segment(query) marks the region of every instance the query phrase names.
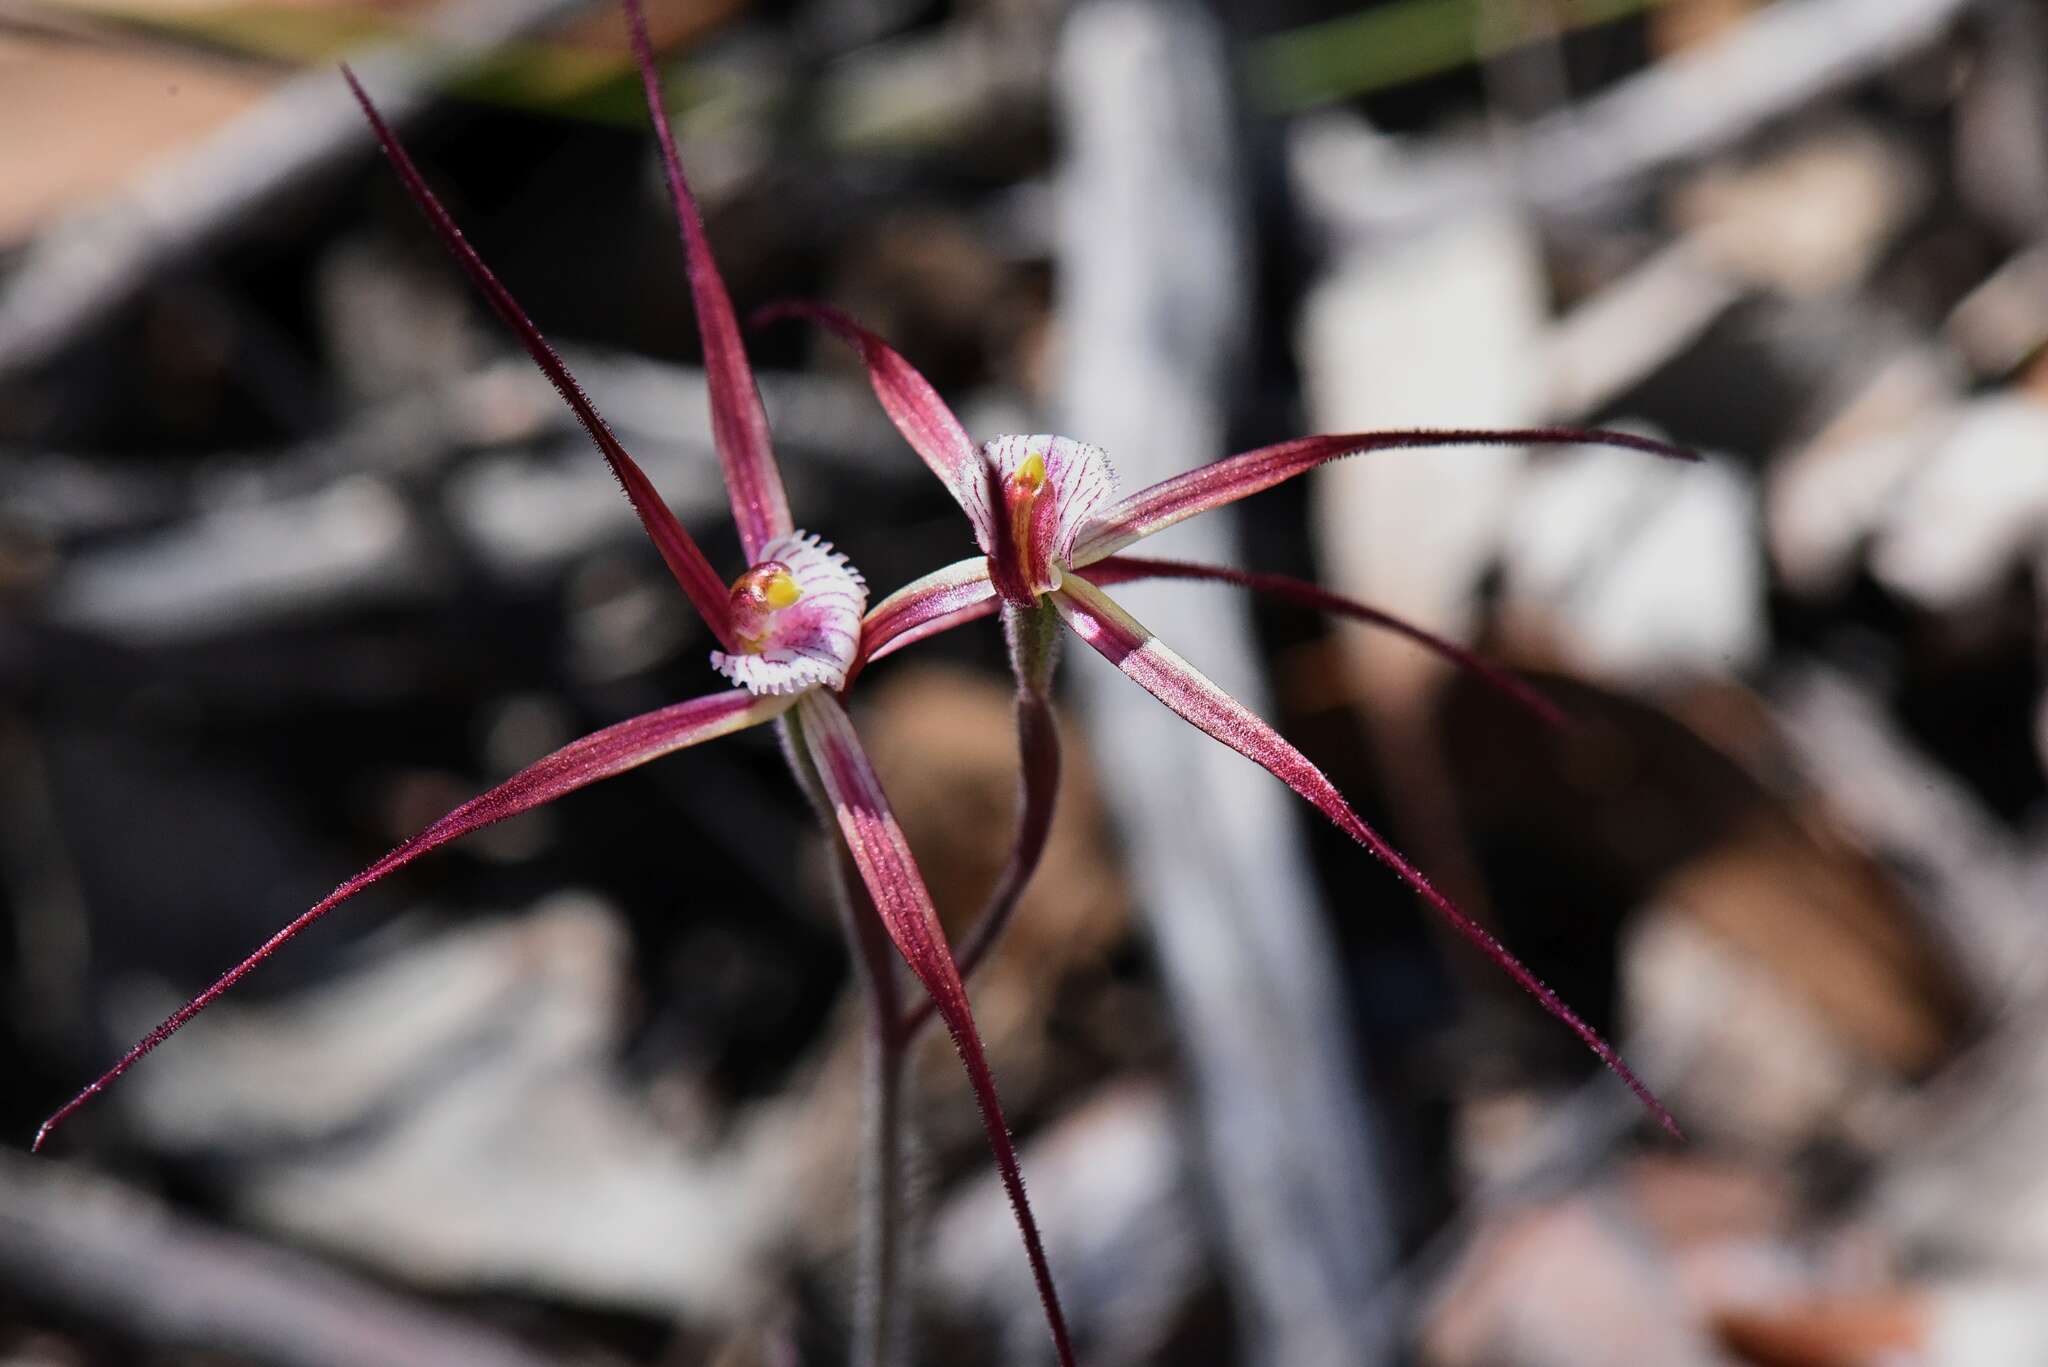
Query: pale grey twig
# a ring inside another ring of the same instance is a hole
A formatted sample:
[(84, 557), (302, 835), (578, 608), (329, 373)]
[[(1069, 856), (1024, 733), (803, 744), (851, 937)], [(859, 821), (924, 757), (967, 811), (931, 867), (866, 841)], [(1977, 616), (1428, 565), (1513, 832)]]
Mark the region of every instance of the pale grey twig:
[[(401, 597), (425, 587), (434, 548), (422, 537), (416, 501), (400, 495), (453, 458), (466, 458), (440, 489), (447, 521), (473, 553), (498, 572), (516, 576), (560, 564), (608, 543), (630, 544), (639, 537), (629, 506), (546, 381), (523, 358), (499, 363), (375, 407), (333, 432), (283, 450), (213, 460), (187, 483), (88, 457), (25, 453), (0, 459), (0, 511), (58, 541), (93, 532), (104, 542), (61, 561), (42, 605), (45, 614), (63, 624), (140, 641), (178, 640), (348, 601)], [(709, 439), (702, 371), (639, 358), (569, 350), (566, 354), (679, 517), (693, 523), (723, 514)], [(799, 452), (866, 471), (912, 473), (892, 449), (893, 434), (859, 388), (839, 380), (776, 372), (761, 380), (784, 452)], [(133, 538), (105, 536), (132, 527), (151, 527)]]
[[(1360, 150), (1339, 119), (1306, 120), (1291, 149), (1296, 183), (1317, 218), (1337, 233), (1360, 235), (1424, 231), (1477, 205), (1508, 196), (1550, 213), (1580, 212), (1612, 194), (1649, 190), (1653, 173), (1687, 159), (1706, 155), (1929, 44), (1977, 0), (1779, 0), (1756, 10), (1716, 40), (1657, 62), (1609, 89), (1500, 137), (1492, 150), (1467, 136), (1412, 143), (1377, 138)], [(1361, 156), (1393, 165), (1398, 174), (1348, 175), (1345, 168)]]
[(427, 1307), (297, 1253), (185, 1219), (142, 1195), (48, 1160), (0, 1154), (0, 1286), (14, 1302), (78, 1318), (140, 1342), (226, 1353), (284, 1367), (429, 1367), (458, 1362), (477, 1367), (545, 1367), (551, 1359), (488, 1327)]
[(1546, 208), (1569, 209), (1674, 162), (1726, 147), (1761, 125), (1930, 44), (1974, 0), (1780, 0), (1755, 11), (1716, 40), (1659, 61), (1608, 91), (1532, 123), (1514, 149), (1516, 174), (1526, 194)]
[[(1372, 1321), (1364, 1295), (1390, 1266), (1393, 1235), (1378, 1175), (1372, 1115), (1354, 1069), (1331, 943), (1319, 918), (1306, 847), (1282, 786), (1194, 732), (1123, 678), (1091, 659), (1079, 666), (1089, 720), (1188, 1060), (1222, 1256), (1245, 1340), (1245, 1360), (1261, 1367), (1358, 1367), (1390, 1352), (1390, 1326)], [(1105, 447), (1132, 489), (1223, 454), (1225, 399), (1249, 317), (1248, 257), (1230, 117), (1232, 78), (1214, 19), (1200, 6), (1175, 0), (1112, 0), (1076, 8), (1059, 42), (1055, 81), (1066, 148), (1058, 240), (1065, 359), (1062, 431)], [(1228, 597), (1189, 594), (1141, 603), (1140, 615), (1254, 709), (1265, 701), (1251, 624), (1245, 607)], [(1229, 558), (1229, 526), (1212, 518), (1173, 529), (1177, 553)]]

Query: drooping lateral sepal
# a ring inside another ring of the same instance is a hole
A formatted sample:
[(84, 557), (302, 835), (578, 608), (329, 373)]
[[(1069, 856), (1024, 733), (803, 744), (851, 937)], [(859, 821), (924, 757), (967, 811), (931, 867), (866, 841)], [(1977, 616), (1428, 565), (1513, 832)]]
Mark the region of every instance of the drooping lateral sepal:
[(1146, 580), (1169, 579), (1230, 584), (1398, 634), (1470, 673), (1550, 726), (1564, 726), (1565, 718), (1555, 705), (1524, 681), (1457, 643), (1429, 631), (1404, 618), (1291, 576), (1192, 562), (1115, 555), (1089, 565), (1085, 578), (1097, 588)]
[(1453, 903), (1361, 817), (1321, 771), (1269, 725), (1195, 669), (1099, 589), (1074, 574), (1053, 600), (1070, 627), (1122, 672), (1195, 727), (1267, 769), (1388, 866), (1452, 926), (1566, 1026), (1623, 1081), (1664, 1128), (1675, 1136), (1681, 1133), (1670, 1113), (1621, 1059), (1618, 1052), (1494, 936)]
[(1074, 1367), (1071, 1343), (1036, 1222), (1026, 1197), (1021, 1170), (967, 995), (931, 898), (879, 781), (840, 702), (829, 693), (815, 690), (803, 694), (795, 713), (798, 732), (844, 843), (899, 953), (930, 996), (966, 1070), (1027, 1255), (1061, 1366)]
[(54, 1129), (293, 938), (352, 897), (421, 856), (468, 833), (532, 809), (588, 785), (668, 754), (775, 718), (794, 703), (790, 698), (759, 698), (737, 690), (662, 708), (592, 733), (531, 764), (497, 787), (459, 806), (344, 883), (157, 1026), (102, 1075), (47, 1120), (39, 1130), (32, 1147), (39, 1148)]

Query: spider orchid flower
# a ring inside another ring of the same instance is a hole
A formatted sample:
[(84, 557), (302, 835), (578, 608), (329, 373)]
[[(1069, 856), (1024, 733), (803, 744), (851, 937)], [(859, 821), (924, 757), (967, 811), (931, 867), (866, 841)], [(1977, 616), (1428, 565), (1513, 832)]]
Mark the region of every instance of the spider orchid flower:
[(1103, 591), (1112, 584), (1159, 578), (1224, 581), (1395, 630), (1481, 675), (1550, 720), (1556, 712), (1525, 686), (1417, 627), (1303, 581), (1209, 565), (1126, 557), (1124, 549), (1176, 523), (1238, 501), (1337, 459), (1385, 449), (1468, 445), (1599, 444), (1681, 459), (1697, 458), (1664, 442), (1617, 431), (1556, 429), (1408, 430), (1310, 436), (1224, 458), (1120, 498), (1110, 460), (1100, 448), (1054, 435), (1004, 435), (977, 446), (931, 385), (888, 343), (834, 309), (811, 303), (782, 303), (762, 311), (756, 321), (801, 316), (832, 330), (858, 352), (887, 415), (966, 513), (982, 553), (916, 580), (869, 610), (856, 668), (939, 631), (1002, 611), (1017, 677), (1024, 813), (1000, 897), (963, 944), (962, 965), (969, 970), (992, 942), (1016, 899), (999, 900), (1036, 860), (1050, 816), (1057, 771), (1056, 734), (1043, 718), (1059, 623), (1186, 721), (1265, 768), (1386, 864), (1468, 940), (1581, 1039), (1671, 1134), (1681, 1133), (1671, 1115), (1604, 1039), (1485, 928), (1452, 902), (1357, 813), (1323, 773), (1273, 728), (1201, 674)]
[[(748, 566), (728, 586), (605, 423), (555, 351), (465, 239), (348, 67), (341, 69), (379, 144), (437, 236), (553, 384), (604, 456), (672, 575), (720, 644), (710, 661), (736, 688), (648, 712), (578, 739), (454, 810), (340, 886), (171, 1015), (41, 1126), (31, 1147), (39, 1150), (55, 1128), (301, 932), (370, 885), (452, 840), (681, 749), (777, 719), (784, 723), (792, 768), (844, 842), (844, 852), (896, 949), (928, 994), (966, 1069), (1023, 1239), (1062, 1365), (1075, 1360), (977, 1026), (928, 890), (839, 696), (856, 661), (867, 592), (862, 576), (829, 543), (794, 527), (757, 389), (726, 288), (716, 268), (662, 108), (654, 57), (639, 3), (627, 0), (629, 30), (674, 202), (703, 346), (715, 443)], [(944, 610), (936, 606), (899, 617), (914, 631)]]

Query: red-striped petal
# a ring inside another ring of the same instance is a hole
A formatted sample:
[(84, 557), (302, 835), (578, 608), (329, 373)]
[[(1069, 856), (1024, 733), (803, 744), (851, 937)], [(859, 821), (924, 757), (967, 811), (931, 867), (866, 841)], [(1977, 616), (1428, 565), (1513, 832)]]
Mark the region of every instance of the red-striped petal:
[(963, 984), (931, 900), (906, 841), (846, 713), (832, 694), (813, 690), (798, 704), (799, 731), (851, 856), (898, 951), (930, 995), (964, 1065), (981, 1111), (985, 1130), (1018, 1225), (1062, 1367), (1072, 1367), (1074, 1360), (1067, 1330), (1034, 1217), (1027, 1200), (1018, 1161)]
[(900, 588), (870, 610), (863, 620), (860, 653), (848, 677), (848, 683), (866, 663), (886, 656), (913, 643), (965, 623), (995, 614), (999, 604), (985, 557), (972, 557), (946, 566)]
[(1247, 497), (1334, 460), (1378, 450), (1473, 445), (1599, 445), (1628, 448), (1674, 459), (1697, 460), (1695, 453), (1655, 439), (1611, 430), (1535, 429), (1418, 429), (1306, 437), (1228, 457), (1133, 493), (1102, 513), (1082, 532), (1071, 563), (1074, 568), (1085, 566), (1178, 522)]
[(958, 419), (926, 379), (905, 358), (878, 335), (835, 308), (807, 301), (780, 301), (757, 311), (750, 320), (755, 327), (789, 318), (805, 319), (829, 329), (855, 349), (867, 369), (873, 389), (888, 416), (918, 455), (964, 508), (973, 483), (979, 479), (975, 445)]
[(348, 899), (426, 853), (464, 835), (670, 753), (772, 719), (794, 704), (791, 697), (759, 697), (738, 691), (697, 699), (647, 713), (588, 735), (535, 762), (504, 783), (458, 807), (334, 890), (156, 1027), (101, 1076), (44, 1122), (31, 1147), (39, 1149), (54, 1129), (293, 938)]
[(652, 541), (683, 590), (720, 643), (730, 646), (726, 585), (603, 420), (563, 362), (509, 292), (482, 261), (429, 187), (350, 69), (344, 64), (341, 72), (365, 114), (375, 136), (406, 189), (445, 246), (513, 332), (585, 428), (606, 459)]
[(727, 291), (712, 255), (697, 205), (685, 179), (662, 101), (659, 76), (640, 0), (627, 0), (628, 31), (678, 220), (704, 354), (714, 436), (741, 540), (750, 563), (759, 562), (764, 545), (795, 530), (782, 480), (773, 452), (768, 423)]
[(1394, 632), (1466, 670), (1552, 726), (1563, 726), (1566, 720), (1556, 706), (1528, 684), (1458, 644), (1371, 605), (1330, 592), (1313, 583), (1288, 576), (1198, 563), (1117, 555), (1094, 563), (1088, 568), (1087, 581), (1100, 588), (1152, 579), (1196, 580), (1227, 583)]
[(1186, 721), (1273, 773), (1345, 832), (1385, 862), (1460, 933), (1573, 1031), (1630, 1089), (1666, 1130), (1680, 1136), (1676, 1121), (1609, 1044), (1493, 936), (1441, 893), (1356, 813), (1325, 775), (1266, 723), (1211, 682), (1099, 590), (1075, 575), (1053, 599), (1069, 625), (1093, 648)]

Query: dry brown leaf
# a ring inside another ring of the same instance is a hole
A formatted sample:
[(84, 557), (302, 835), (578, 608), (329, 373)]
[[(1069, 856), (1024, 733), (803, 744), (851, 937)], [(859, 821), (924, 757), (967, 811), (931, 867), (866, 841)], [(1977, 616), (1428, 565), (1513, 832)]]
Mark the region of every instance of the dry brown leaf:
[(1756, 7), (1757, 0), (1670, 0), (1651, 9), (1649, 22), (1651, 48), (1658, 56), (1665, 57), (1713, 42), (1732, 30)]
[(1758, 1367), (1869, 1367), (1873, 1364), (1899, 1360), (1902, 1354), (1916, 1360), (1927, 1339), (1926, 1312), (1915, 1296), (1900, 1292), (1858, 1298), (1809, 1302), (1767, 1310), (1724, 1311), (1716, 1317), (1716, 1331), (1724, 1345)]
[(210, 58), (92, 45), (69, 40), (0, 35), (0, 228), (0, 246), (21, 241), (65, 211), (109, 195), (145, 166), (220, 126), (266, 92), (276, 78), (258, 69), (236, 67)]

